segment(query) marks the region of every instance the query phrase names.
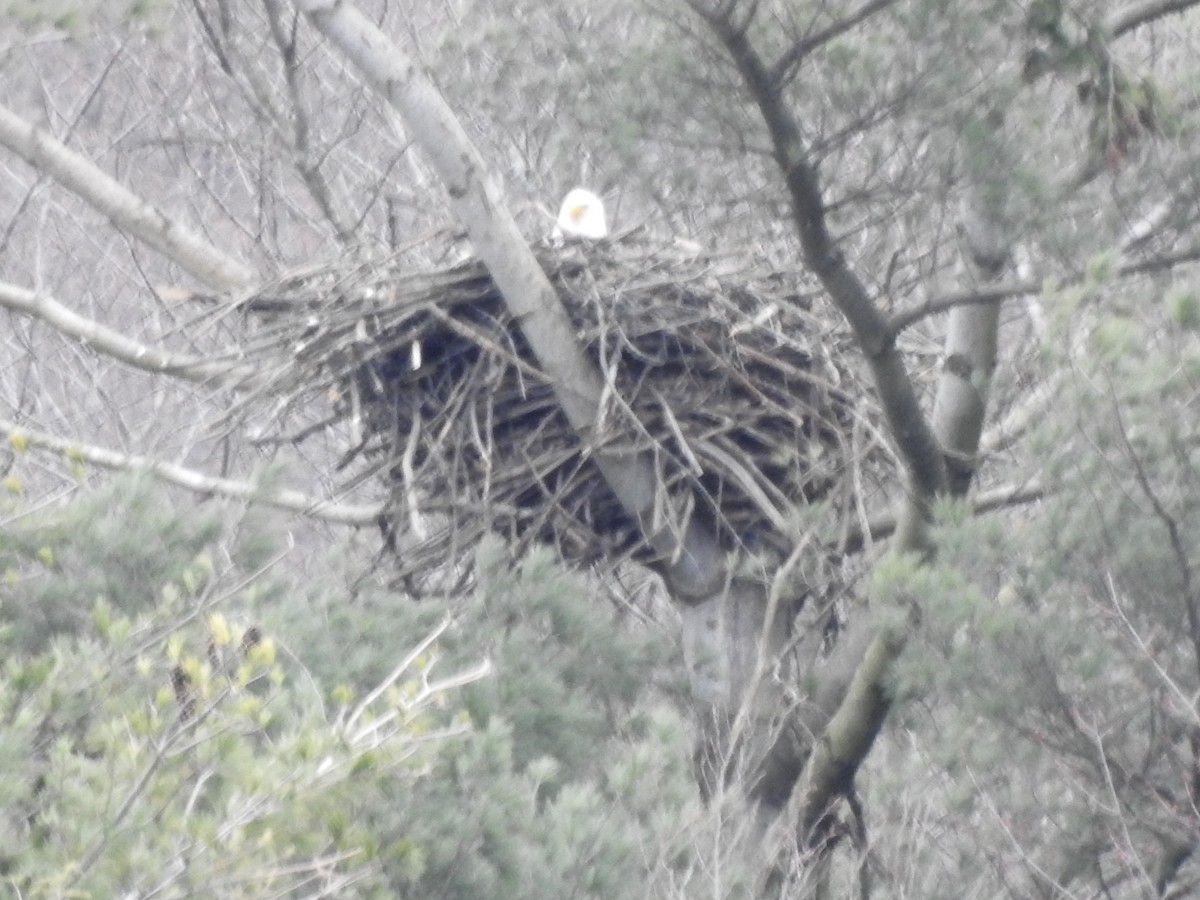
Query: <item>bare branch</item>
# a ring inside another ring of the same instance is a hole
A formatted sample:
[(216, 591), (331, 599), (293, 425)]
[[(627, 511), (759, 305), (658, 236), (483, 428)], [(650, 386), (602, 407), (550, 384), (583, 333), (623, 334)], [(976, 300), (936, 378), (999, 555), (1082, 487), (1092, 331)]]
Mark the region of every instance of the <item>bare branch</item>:
[(795, 70), (810, 53), (840, 36), (874, 15), (894, 4), (897, 0), (871, 0), (859, 10), (796, 42), (770, 69), (770, 77), (775, 84), (784, 85), (794, 74)]
[[(1032, 279), (995, 284), (953, 292), (932, 298), (914, 307), (897, 312), (890, 318), (890, 326), (896, 336), (925, 318), (960, 307), (985, 304), (1040, 293), (1044, 288), (1044, 282)], [(1115, 277), (1121, 277), (1165, 271), (1180, 265), (1200, 260), (1200, 247), (1191, 247), (1174, 252), (1125, 263), (1115, 269)], [(1081, 281), (1084, 276), (1078, 273), (1074, 278), (1063, 283), (1069, 284)]]
[(254, 280), (255, 272), (236, 259), (219, 250), (130, 191), (86, 158), (71, 150), (42, 129), (36, 128), (6, 107), (0, 105), (0, 143), (18, 155), (36, 170), (51, 177), (63, 187), (79, 196), (118, 227), (179, 264), (182, 268), (211, 287), (226, 290), (242, 287)]
[(1200, 0), (1149, 0), (1149, 2), (1127, 8), (1117, 13), (1106, 23), (1109, 30), (1113, 36), (1120, 36), (1143, 25), (1171, 14), (1182, 12), (1200, 4)]
[(193, 492), (261, 504), (338, 524), (371, 525), (377, 523), (384, 512), (383, 505), (351, 505), (311, 497), (294, 490), (264, 488), (251, 483), (206, 475), (178, 465), (147, 457), (123, 454), (96, 446), (77, 443), (0, 419), (0, 433), (16, 445), (26, 445), (111, 470), (145, 473)]
[(28, 290), (6, 282), (0, 282), (0, 305), (43, 321), (60, 333), (133, 368), (156, 374), (166, 374), (193, 382), (209, 384), (240, 383), (253, 374), (249, 368), (240, 368), (224, 362), (213, 362), (193, 356), (172, 354), (159, 348), (138, 342), (94, 320), (78, 315), (46, 293)]
[[(108, 79), (125, 50), (124, 42), (109, 58), (103, 70), (95, 80), (88, 95), (67, 127), (66, 136), (71, 135), (88, 112), (94, 108)], [(15, 212), (10, 218), (7, 228), (0, 237), (0, 255), (4, 254), (16, 229), (19, 220), (47, 179), (43, 174), (29, 184)]]
[(290, 106), (291, 133), (289, 142), (293, 152), (294, 164), (314, 201), (335, 230), (338, 240), (346, 245), (354, 238), (354, 225), (348, 222), (329, 182), (321, 171), (320, 160), (313, 152), (309, 114), (304, 104), (301, 77), (301, 61), (297, 44), (296, 13), (291, 23), (285, 25), (279, 0), (264, 0), (263, 4), (273, 41), (278, 51), (284, 71)]
[(234, 72), (231, 60), (226, 52), (224, 44), (215, 24), (207, 14), (200, 0), (192, 0), (192, 6), (203, 33), (218, 62), (221, 69), (229, 76), (233, 76)]
[[(1038, 479), (1017, 484), (1005, 485), (966, 498), (973, 513), (977, 515), (1001, 509), (1023, 505), (1041, 500), (1049, 493), (1045, 486)], [(847, 554), (859, 553), (867, 544), (868, 537), (872, 542), (885, 539), (895, 532), (898, 523), (893, 513), (870, 519), (865, 528), (852, 528), (836, 548)]]
[(224, 20), (218, 25), (209, 16), (200, 2), (193, 0), (193, 8), (210, 47), (220, 67), (253, 110), (270, 127), (282, 146), (289, 148), (291, 161), (310, 196), (332, 228), (338, 241), (344, 245), (352, 241), (356, 225), (344, 211), (345, 205), (321, 170), (324, 155), (313, 150), (309, 113), (304, 103), (300, 52), (297, 41), (298, 14), (293, 12), (288, 22), (278, 0), (262, 0), (270, 37), (280, 60), (286, 91), (286, 109), (276, 101), (276, 92), (262, 67), (260, 44), (255, 46), (260, 55), (250, 59), (237, 51), (237, 46), (229, 33), (237, 27), (232, 21)]
[(1044, 286), (1042, 282), (1030, 279), (1024, 281), (992, 284), (987, 286), (952, 292), (941, 296), (931, 298), (917, 306), (898, 312), (891, 317), (890, 324), (893, 334), (897, 336), (903, 331), (928, 317), (960, 307), (985, 304), (1040, 293)]
[(1196, 246), (1174, 252), (1124, 264), (1118, 268), (1117, 274), (1122, 276), (1157, 272), (1163, 271), (1188, 262), (1200, 261), (1200, 246)]
[(829, 233), (819, 177), (803, 141), (800, 126), (753, 45), (721, 12), (708, 8), (698, 0), (689, 0), (690, 6), (702, 16), (729, 53), (759, 109), (770, 134), (778, 166), (784, 176), (805, 262), (817, 275), (833, 301), (851, 325), (858, 344), (867, 359), (891, 432), (909, 475), (904, 523), (897, 549), (903, 551), (925, 550), (925, 528), (933, 498), (946, 487), (946, 470), (941, 450), (920, 405), (902, 356), (895, 346), (887, 318), (876, 306), (864, 284), (851, 269)]

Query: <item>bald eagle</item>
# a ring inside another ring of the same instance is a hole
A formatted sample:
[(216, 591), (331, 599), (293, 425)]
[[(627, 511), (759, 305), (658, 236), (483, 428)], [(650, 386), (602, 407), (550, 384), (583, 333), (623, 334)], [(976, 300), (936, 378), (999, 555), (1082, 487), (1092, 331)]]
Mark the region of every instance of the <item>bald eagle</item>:
[(568, 193), (561, 206), (553, 236), (557, 240), (568, 238), (601, 239), (608, 236), (608, 230), (603, 202), (596, 194), (581, 188), (575, 188)]

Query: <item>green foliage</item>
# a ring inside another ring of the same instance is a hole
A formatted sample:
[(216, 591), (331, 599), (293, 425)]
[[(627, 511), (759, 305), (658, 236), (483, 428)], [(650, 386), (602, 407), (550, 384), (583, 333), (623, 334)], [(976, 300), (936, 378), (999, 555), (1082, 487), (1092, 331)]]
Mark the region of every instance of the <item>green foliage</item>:
[(194, 504), (183, 515), (165, 503), (144, 479), (121, 478), (65, 507), (32, 513), (15, 521), (0, 537), (0, 569), (7, 575), (0, 587), (0, 619), (7, 633), (2, 639), (10, 652), (39, 653), (54, 636), (77, 633), (88, 624), (94, 603), (101, 601), (126, 614), (135, 615), (153, 608), (164, 594), (198, 593), (212, 576), (212, 561), (205, 551), (221, 530), (218, 507)]
[(1165, 301), (1168, 317), (1184, 329), (1193, 330), (1200, 328), (1200, 294), (1194, 288), (1180, 285), (1174, 287), (1166, 294)]
[(1117, 271), (1119, 260), (1113, 252), (1105, 252), (1094, 255), (1087, 260), (1085, 271), (1086, 284), (1097, 285), (1111, 281)]
[(486, 571), (481, 578), (477, 629), (491, 636), (490, 653), (496, 661), (500, 677), (473, 685), (466, 693), (474, 719), (486, 724), (499, 715), (508, 721), (515, 734), (514, 754), (520, 766), (542, 756), (571, 761), (574, 774), (592, 771), (605, 755), (604, 739), (635, 725), (625, 717), (647, 686), (647, 680), (665, 661), (661, 639), (652, 632), (624, 631), (614, 626), (609, 608), (587, 600), (587, 593), (578, 580), (555, 563), (547, 550), (536, 550), (518, 568)]
[[(1011, 853), (995, 852), (998, 868), (1029, 859), (1059, 883), (1101, 878), (1150, 888), (1143, 873), (1154, 870), (1166, 842), (1195, 837), (1195, 811), (1178, 776), (1194, 760), (1187, 736), (1195, 727), (1195, 712), (1178, 703), (1197, 692), (1197, 643), (1189, 631), (1198, 614), (1193, 575), (1200, 562), (1193, 537), (1200, 529), (1200, 428), (1190, 410), (1200, 390), (1197, 371), (1186, 362), (1197, 353), (1194, 336), (1168, 327), (1170, 311), (1147, 304), (1142, 318), (1121, 321), (1119, 351), (1075, 359), (1078, 376), (1055, 402), (1070, 414), (1045, 417), (1039, 446), (1045, 449), (1037, 475), (1053, 490), (1037, 507), (983, 520), (942, 517), (937, 568), (946, 574), (927, 579), (922, 626), (901, 666), (901, 684), (926, 703), (902, 711), (908, 727), (935, 737), (927, 750), (936, 772), (952, 774), (962, 789), (942, 797), (927, 792), (925, 816), (965, 816), (972, 824), (970, 846), (1012, 847)], [(923, 896), (961, 896), (977, 861), (956, 869), (939, 852), (907, 863), (943, 874), (939, 889), (923, 888)], [(903, 766), (878, 787), (920, 777)]]
[[(2, 588), (5, 660), (0, 686), (0, 875), (26, 898), (122, 896), (134, 892), (253, 898), (291, 892), (342, 897), (645, 897), (679, 879), (694, 851), (680, 822), (699, 820), (683, 720), (670, 701), (678, 686), (664, 676), (674, 648), (657, 631), (625, 622), (543, 551), (512, 566), (494, 542), (480, 550), (478, 590), (456, 604), (412, 603), (378, 584), (365, 583), (343, 547), (310, 564), (319, 577), (273, 569), (272, 515), (231, 516), (220, 504), (166, 503), (161, 489), (143, 480), (121, 479), (67, 503), (17, 518), (0, 543), (9, 582)], [(470, 674), (487, 657), (491, 674)]]
[[(670, 661), (662, 635), (620, 622), (607, 604), (592, 597), (585, 579), (563, 570), (546, 551), (536, 551), (513, 567), (495, 542), (479, 550), (477, 591), (454, 608), (455, 626), (438, 640), (443, 664), (452, 671), (486, 655), (493, 663), (493, 675), (464, 688), (461, 698), (474, 729), (444, 746), (430, 775), (412, 785), (399, 781), (358, 812), (384, 848), (380, 860), (395, 891), (419, 898), (477, 898), (648, 897), (648, 868), (687, 859), (690, 851), (677, 828), (680, 821), (698, 815), (684, 724), (667, 699), (677, 688), (661, 675)], [(436, 604), (409, 604), (381, 590), (362, 590), (346, 613), (309, 596), (280, 611), (278, 627), (286, 645), (306, 648), (305, 666), (324, 684), (342, 682), (351, 692), (361, 692), (400, 644), (396, 636), (417, 631), (445, 610)], [(299, 608), (315, 610), (316, 616), (295, 615)]]
[(1119, 358), (1131, 352), (1137, 345), (1137, 333), (1136, 324), (1126, 315), (1110, 314), (1103, 317), (1095, 326), (1091, 335), (1092, 345), (1097, 354), (1106, 359)]
[(413, 781), (435, 759), (442, 740), (467, 730), (439, 690), (417, 692), (427, 673), (418, 659), (393, 689), (332, 716), (311, 700), (312, 685), (258, 623), (256, 604), (277, 595), (264, 583), (248, 585), (241, 570), (216, 571), (211, 559), (239, 556), (217, 509), (165, 503), (162, 491), (142, 481), (122, 479), (72, 502), (19, 519), (3, 536), (2, 552), (11, 577), (4, 588), (4, 663), (0, 675), (0, 761), (6, 776), (0, 788), (0, 876), (24, 898), (111, 897), (150, 893), (254, 898), (298, 889), (333, 896), (387, 896), (379, 840), (357, 819), (356, 808)]

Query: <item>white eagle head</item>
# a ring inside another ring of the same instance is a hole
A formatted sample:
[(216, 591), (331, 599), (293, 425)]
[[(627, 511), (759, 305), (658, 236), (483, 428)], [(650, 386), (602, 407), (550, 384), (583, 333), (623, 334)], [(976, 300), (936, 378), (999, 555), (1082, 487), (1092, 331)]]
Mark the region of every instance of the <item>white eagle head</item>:
[(567, 237), (590, 239), (601, 239), (608, 236), (608, 230), (603, 202), (596, 194), (581, 188), (574, 188), (567, 194), (560, 209), (554, 233), (556, 239)]

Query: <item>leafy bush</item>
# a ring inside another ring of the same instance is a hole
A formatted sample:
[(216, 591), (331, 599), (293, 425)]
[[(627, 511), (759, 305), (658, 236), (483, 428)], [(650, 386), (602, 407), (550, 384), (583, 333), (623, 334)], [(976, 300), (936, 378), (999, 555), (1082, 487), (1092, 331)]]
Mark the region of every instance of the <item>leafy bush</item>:
[(695, 864), (689, 842), (700, 815), (690, 775), (684, 718), (674, 707), (680, 687), (668, 678), (675, 646), (657, 629), (628, 625), (590, 593), (588, 582), (538, 551), (512, 566), (495, 543), (481, 550), (477, 591), (458, 601), (416, 603), (368, 580), (343, 545), (301, 574), (276, 565), (270, 516), (232, 516), (222, 505), (165, 503), (162, 490), (143, 480), (120, 479), (54, 508), (15, 516), (0, 541), (6, 583), (0, 588), (0, 768), (0, 875), (26, 898), (165, 895), (474, 898), (646, 897), (669, 887)]

